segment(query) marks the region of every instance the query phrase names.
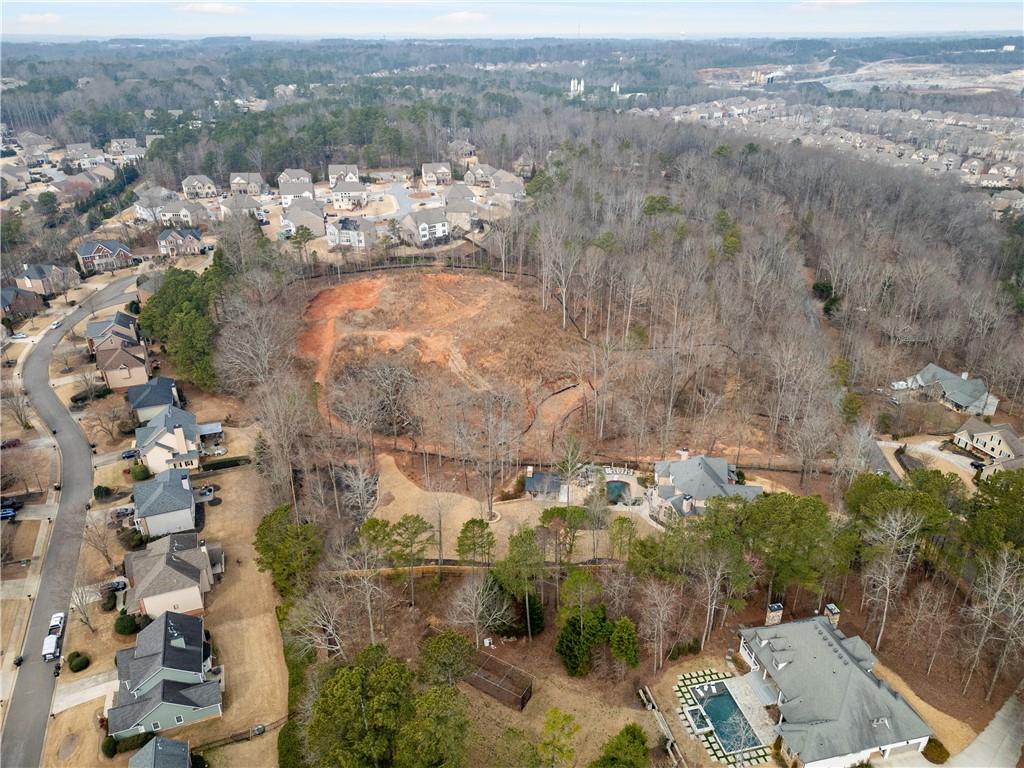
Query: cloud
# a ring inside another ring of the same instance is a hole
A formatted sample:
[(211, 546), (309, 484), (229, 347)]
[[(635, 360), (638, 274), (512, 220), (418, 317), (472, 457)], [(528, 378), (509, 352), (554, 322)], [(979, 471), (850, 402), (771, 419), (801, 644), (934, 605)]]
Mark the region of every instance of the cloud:
[(21, 14), (17, 17), (20, 24), (29, 25), (44, 25), (48, 26), (57, 25), (62, 22), (62, 18), (58, 14), (52, 13), (42, 13), (38, 14)]
[(189, 3), (181, 6), (181, 9), (186, 12), (206, 14), (227, 15), (232, 15), (244, 12), (243, 6), (224, 3), (212, 2), (214, 3)]
[(447, 24), (463, 25), (468, 24), (478, 24), (487, 21), (489, 17), (485, 14), (471, 11), (458, 11), (434, 17), (434, 21)]

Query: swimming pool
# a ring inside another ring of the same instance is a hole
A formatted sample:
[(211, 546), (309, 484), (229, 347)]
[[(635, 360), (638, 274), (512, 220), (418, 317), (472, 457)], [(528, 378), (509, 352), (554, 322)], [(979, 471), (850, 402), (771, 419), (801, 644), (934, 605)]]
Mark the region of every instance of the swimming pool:
[(608, 501), (613, 504), (629, 502), (631, 497), (629, 487), (629, 483), (624, 481), (606, 481), (606, 493)]
[(695, 699), (700, 705), (713, 727), (715, 735), (724, 751), (730, 753), (761, 746), (759, 740), (726, 687), (721, 683), (702, 686), (696, 686), (691, 689)]

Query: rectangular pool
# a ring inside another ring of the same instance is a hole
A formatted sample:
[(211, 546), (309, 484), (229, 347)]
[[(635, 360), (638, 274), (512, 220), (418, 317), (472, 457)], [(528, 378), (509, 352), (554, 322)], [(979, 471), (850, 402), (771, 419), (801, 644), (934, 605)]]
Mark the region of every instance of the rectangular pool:
[(692, 687), (691, 690), (697, 703), (701, 705), (723, 750), (728, 754), (756, 747), (762, 746), (760, 741), (724, 684), (720, 682), (716, 684)]

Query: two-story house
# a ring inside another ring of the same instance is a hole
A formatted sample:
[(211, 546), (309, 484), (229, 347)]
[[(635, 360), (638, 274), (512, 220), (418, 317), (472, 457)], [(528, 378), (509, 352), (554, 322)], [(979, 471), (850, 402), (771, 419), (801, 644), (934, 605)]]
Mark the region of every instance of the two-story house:
[(203, 205), (190, 201), (173, 201), (164, 205), (159, 214), (160, 221), (167, 227), (177, 228), (181, 227), (188, 228), (197, 228), (209, 219), (209, 213)]
[(75, 269), (51, 263), (43, 264), (23, 264), (23, 272), (17, 277), (15, 282), (18, 288), (37, 294), (43, 298), (47, 298), (78, 286), (81, 281), (79, 273)]
[(354, 164), (330, 164), (328, 167), (328, 172), (329, 186), (334, 187), (339, 181), (351, 183), (359, 183), (360, 177), (358, 166)]
[(159, 736), (152, 739), (129, 758), (128, 768), (191, 768), (192, 764), (189, 742), (164, 738)]
[(73, 143), (66, 146), (65, 160), (74, 168), (82, 170), (86, 170), (105, 161), (106, 157), (103, 151), (92, 147), (91, 144), (87, 143)]
[(157, 474), (153, 479), (135, 483), (133, 489), (135, 508), (133, 519), (135, 527), (147, 536), (153, 538), (195, 529), (195, 501), (192, 486), (187, 469), (168, 469)]
[(208, 177), (201, 174), (187, 176), (182, 182), (182, 188), (185, 195), (188, 199), (213, 198), (217, 196), (217, 188), (214, 182)]
[(490, 187), (492, 178), (498, 169), (486, 163), (480, 163), (469, 168), (464, 175), (464, 180), (467, 185), (483, 187), (485, 188)]
[(434, 186), (448, 184), (452, 182), (452, 174), (450, 164), (445, 161), (440, 163), (423, 163), (421, 170), (421, 180), (423, 185), (428, 186)]
[(221, 201), (220, 208), (220, 217), (222, 221), (233, 215), (238, 215), (251, 216), (260, 221), (265, 221), (266, 215), (261, 204), (249, 194), (240, 193), (232, 195)]
[(106, 386), (113, 391), (123, 391), (130, 387), (144, 384), (148, 381), (151, 370), (145, 346), (139, 344), (131, 346), (127, 345), (109, 349), (101, 349), (96, 352), (96, 366)]
[(145, 426), (136, 429), (135, 436), (136, 447), (140, 453), (140, 458), (154, 474), (168, 468), (189, 469), (197, 467), (199, 463), (199, 450), (201, 443), (201, 435), (196, 416), (173, 406), (168, 406), (151, 419)]
[(299, 198), (306, 198), (312, 202), (315, 198), (315, 191), (312, 182), (308, 181), (286, 181), (279, 184), (279, 194), (281, 199), (281, 203), (284, 208), (289, 207), (293, 201)]
[(137, 345), (141, 339), (136, 318), (129, 314), (119, 310), (109, 317), (87, 323), (85, 330), (85, 337), (90, 354), (94, 354), (104, 349), (113, 349), (119, 347)]
[(267, 186), (261, 174), (253, 172), (239, 172), (230, 174), (229, 179), (231, 194), (245, 194), (253, 196), (258, 195), (265, 194), (267, 190)]
[(176, 194), (170, 190), (160, 186), (151, 186), (136, 192), (137, 199), (134, 205), (134, 213), (137, 218), (150, 223), (158, 221), (160, 212), (165, 205), (177, 200)]
[(282, 221), (281, 232), (293, 235), (299, 227), (306, 227), (316, 238), (325, 235), (324, 208), (319, 202), (302, 197), (293, 200), (282, 214)]
[(43, 308), (43, 300), (39, 295), (14, 286), (3, 286), (0, 290), (0, 318), (8, 319), (15, 321), (34, 315)]
[(450, 233), (449, 225), (443, 208), (432, 208), (413, 211), (402, 218), (401, 223), (409, 242), (418, 247), (427, 247), (443, 243), (448, 241)]
[(970, 417), (951, 438), (954, 445), (983, 457), (991, 461), (981, 471), (982, 478), (986, 478), (997, 472), (1024, 468), (1024, 442), (1012, 425), (1007, 423), (992, 425), (974, 417)]
[(154, 620), (166, 611), (198, 616), (205, 612), (205, 596), (212, 589), (217, 577), (224, 572), (225, 556), (221, 546), (199, 539), (198, 533), (187, 532), (172, 534), (148, 543), (143, 551), (125, 553), (124, 569), (129, 585), (125, 598), (125, 607), (130, 614), (147, 615)]
[(154, 377), (144, 384), (131, 387), (125, 392), (125, 398), (137, 419), (141, 423), (146, 423), (158, 415), (167, 406), (180, 407), (180, 400), (175, 381), (166, 377)]
[(163, 229), (157, 237), (158, 250), (161, 255), (167, 257), (174, 257), (182, 255), (196, 255), (202, 252), (204, 245), (201, 232), (197, 229), (189, 228), (187, 229)]
[(332, 219), (326, 226), (326, 236), (330, 247), (349, 247), (357, 249), (363, 249), (373, 245), (377, 240), (377, 231), (374, 223), (365, 219), (347, 218)]
[(82, 243), (74, 250), (83, 273), (90, 274), (98, 272), (111, 271), (132, 266), (135, 262), (135, 258), (129, 248), (120, 242), (112, 240), (89, 240)]
[(368, 191), (364, 185), (358, 182), (351, 182), (343, 180), (339, 180), (334, 186), (331, 194), (332, 202), (336, 210), (350, 210), (357, 207), (362, 207), (366, 205), (368, 200)]
[(136, 646), (118, 652), (116, 656), (118, 683), (112, 706), (107, 710), (108, 732), (115, 740), (142, 733), (165, 731), (222, 714), (222, 682), (213, 663), (212, 646), (205, 633), (202, 618), (166, 611), (137, 634)]
[(312, 177), (310, 173), (304, 169), (286, 168), (279, 175), (277, 180), (279, 189), (286, 184), (298, 183), (307, 184), (312, 184)]

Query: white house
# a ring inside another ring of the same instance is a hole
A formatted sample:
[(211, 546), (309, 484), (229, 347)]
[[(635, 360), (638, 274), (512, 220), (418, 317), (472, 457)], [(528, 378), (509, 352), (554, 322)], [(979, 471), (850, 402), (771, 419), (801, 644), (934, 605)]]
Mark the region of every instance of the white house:
[(169, 202), (162, 207), (159, 214), (160, 221), (167, 227), (174, 228), (178, 227), (197, 228), (209, 219), (209, 214), (206, 208), (198, 203), (187, 200)]
[(326, 227), (326, 235), (330, 247), (349, 247), (359, 249), (372, 245), (377, 240), (376, 226), (371, 222), (361, 218), (338, 218), (329, 222)]
[(331, 197), (335, 210), (349, 210), (366, 205), (368, 200), (368, 192), (365, 186), (358, 182), (351, 182), (339, 179), (332, 190)]
[(359, 182), (360, 176), (358, 166), (354, 164), (332, 164), (328, 166), (328, 175), (330, 187), (334, 187), (338, 181), (353, 183)]
[(325, 233), (324, 212), (323, 207), (319, 202), (302, 197), (293, 200), (282, 214), (282, 231), (293, 235), (299, 226), (306, 226), (315, 237), (322, 237)]
[(229, 186), (232, 194), (260, 195), (266, 193), (267, 187), (261, 174), (253, 172), (238, 172), (230, 174), (229, 181)]
[(218, 434), (221, 430), (220, 423), (199, 424), (195, 416), (175, 406), (167, 406), (162, 409), (143, 426), (135, 430), (135, 442), (142, 461), (153, 474), (170, 468), (183, 469), (196, 468), (199, 463), (199, 450), (204, 436)]
[(450, 234), (448, 222), (443, 208), (432, 208), (430, 209), (416, 210), (406, 215), (401, 221), (410, 242), (419, 247), (425, 247), (447, 241)]
[(291, 205), (292, 201), (300, 197), (304, 197), (312, 201), (316, 198), (313, 184), (309, 181), (287, 181), (279, 184), (279, 190), (282, 206), (286, 208)]
[(312, 184), (312, 177), (310, 173), (304, 169), (286, 168), (278, 175), (278, 186), (279, 188), (288, 183), (297, 183)]
[(217, 189), (215, 184), (209, 177), (200, 174), (187, 176), (182, 182), (183, 191), (188, 199), (207, 198), (217, 197)]
[(421, 170), (421, 176), (422, 184), (428, 186), (442, 185), (451, 183), (452, 179), (452, 174), (450, 164), (445, 161), (440, 163), (423, 163)]
[[(787, 764), (796, 760), (805, 768), (843, 768), (875, 759), (887, 759), (902, 754), (922, 751), (933, 732), (906, 700), (873, 674), (875, 658), (868, 644), (857, 636), (847, 637), (827, 617), (819, 616), (807, 619), (740, 630), (740, 654), (752, 670), (745, 678), (762, 705), (777, 705), (780, 714), (776, 729), (782, 740), (782, 754)], [(831, 607), (830, 615), (838, 621), (838, 609)]]

